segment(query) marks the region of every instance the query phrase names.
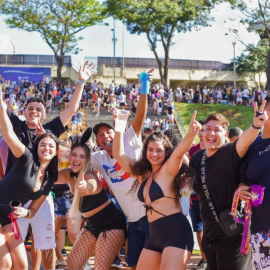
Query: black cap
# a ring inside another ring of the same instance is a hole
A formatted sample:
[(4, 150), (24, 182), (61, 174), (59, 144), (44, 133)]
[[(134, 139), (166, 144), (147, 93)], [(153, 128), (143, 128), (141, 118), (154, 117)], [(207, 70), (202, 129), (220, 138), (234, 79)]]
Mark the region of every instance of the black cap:
[(96, 136), (97, 134), (97, 133), (100, 127), (106, 126), (107, 127), (114, 130), (114, 128), (110, 125), (106, 123), (101, 122), (101, 123), (98, 124), (93, 127), (93, 132)]

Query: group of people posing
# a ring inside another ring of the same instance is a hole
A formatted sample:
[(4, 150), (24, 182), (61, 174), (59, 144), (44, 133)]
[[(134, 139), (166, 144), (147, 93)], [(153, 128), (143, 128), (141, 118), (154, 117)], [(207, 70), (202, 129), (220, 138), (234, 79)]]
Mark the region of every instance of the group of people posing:
[[(108, 270), (127, 238), (128, 240), (128, 264), (133, 269), (185, 269), (190, 258), (194, 243), (191, 227), (181, 208), (180, 201), (182, 190), (188, 185), (192, 185), (199, 198), (202, 219), (204, 223), (202, 246), (209, 270), (219, 270), (266, 269), (270, 246), (269, 238), (270, 220), (267, 215), (267, 208), (270, 198), (270, 184), (267, 180), (270, 131), (270, 96), (265, 99), (259, 111), (255, 103), (254, 110), (254, 117), (251, 121), (251, 125), (234, 143), (226, 143), (229, 121), (221, 114), (211, 114), (202, 126), (196, 119), (196, 111), (192, 114), (188, 133), (177, 146), (163, 131), (153, 132), (142, 145), (141, 133), (148, 106), (148, 94), (140, 94), (136, 114), (130, 126), (124, 131), (114, 130), (114, 127), (106, 123), (100, 123), (86, 130), (79, 141), (74, 140), (70, 150), (69, 163), (70, 167), (58, 172), (58, 156), (59, 144), (57, 139), (65, 130), (66, 125), (78, 108), (85, 82), (92, 74), (87, 62), (79, 71), (79, 79), (69, 105), (57, 118), (42, 126), (42, 121), (46, 117), (45, 108), (41, 99), (35, 98), (28, 100), (25, 113), (26, 121), (22, 121), (7, 110), (0, 90), (0, 125), (9, 149), (5, 178), (0, 183), (0, 269), (29, 269), (22, 234), (17, 230), (16, 223), (17, 219), (21, 230), (20, 220), (31, 220), (37, 217), (42, 206), (47, 203), (47, 210), (43, 209), (39, 219), (40, 223), (34, 236), (36, 248), (42, 250), (43, 269), (54, 269), (55, 259), (54, 253), (53, 222), (48, 219), (51, 214), (50, 202), (51, 198), (50, 191), (54, 184), (67, 184), (74, 195), (69, 215), (75, 226), (83, 219), (85, 224), (76, 239), (67, 260), (68, 269), (73, 270), (83, 269), (89, 257), (95, 254), (95, 270)], [(255, 183), (265, 186), (264, 202), (260, 207), (252, 209), (251, 226), (251, 254), (240, 255), (241, 233), (233, 237), (226, 235), (217, 221), (209, 204), (209, 195), (217, 215), (224, 210), (230, 208), (235, 190), (240, 186), (240, 198), (248, 203), (251, 195), (249, 185)], [(186, 154), (191, 146), (196, 135), (203, 130), (202, 136), (205, 149), (194, 154), (189, 162)], [(122, 210), (118, 210), (108, 197), (97, 177), (98, 172), (102, 175), (107, 185), (116, 198)], [(93, 132), (101, 150), (91, 153), (86, 144)], [(117, 109), (113, 109), (113, 119), (119, 122)], [(258, 134), (263, 126), (263, 134)], [(208, 193), (205, 192), (206, 182)]]

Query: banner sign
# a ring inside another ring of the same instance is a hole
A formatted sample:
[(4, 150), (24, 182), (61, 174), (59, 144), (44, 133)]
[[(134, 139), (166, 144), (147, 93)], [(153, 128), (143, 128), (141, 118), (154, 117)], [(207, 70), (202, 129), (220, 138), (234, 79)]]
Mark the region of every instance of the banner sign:
[(1, 66), (0, 69), (0, 74), (4, 79), (5, 80), (10, 80), (13, 85), (16, 81), (16, 84), (21, 80), (23, 83), (25, 79), (28, 82), (32, 81), (33, 82), (45, 81), (46, 76), (47, 77), (51, 78), (51, 68), (28, 67), (5, 67)]

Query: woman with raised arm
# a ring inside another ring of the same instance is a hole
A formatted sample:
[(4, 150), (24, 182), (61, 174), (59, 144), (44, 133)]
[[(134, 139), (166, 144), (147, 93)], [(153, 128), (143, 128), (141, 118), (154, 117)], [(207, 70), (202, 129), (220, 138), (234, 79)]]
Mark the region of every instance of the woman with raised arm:
[[(2, 99), (2, 91), (0, 87), (0, 124), (3, 135), (9, 147), (16, 159), (14, 166), (0, 183), (0, 265), (0, 269), (13, 269), (28, 270), (27, 257), (22, 237), (20, 236), (15, 220), (19, 218), (32, 218), (38, 210), (41, 205), (49, 194), (52, 187), (58, 176), (58, 164), (57, 153), (58, 143), (56, 137), (50, 133), (45, 133), (39, 122), (36, 132), (37, 135), (43, 133), (36, 141), (32, 152), (20, 141), (14, 132), (12, 125), (6, 111), (6, 106)], [(30, 200), (34, 200), (27, 209), (20, 207)], [(17, 205), (17, 207), (11, 208), (12, 206)]]
[(88, 171), (88, 165), (90, 165), (90, 150), (86, 143), (91, 135), (92, 129), (88, 128), (82, 136), (80, 142), (75, 142), (71, 147), (70, 160), (69, 158), (70, 167), (59, 172), (58, 184), (68, 183), (70, 187), (71, 193), (74, 193), (74, 199), (68, 216), (72, 218), (80, 213), (87, 224), (81, 231), (74, 244), (70, 254), (67, 259), (68, 270), (76, 270), (83, 269), (84, 265), (90, 257), (95, 254), (95, 270), (109, 270), (116, 256), (119, 252), (125, 241), (126, 227), (125, 217), (114, 205), (109, 199), (100, 182), (94, 174)]
[[(189, 222), (183, 214), (179, 201), (180, 197), (180, 189), (184, 186), (186, 179), (179, 173), (184, 155), (191, 145), (194, 138), (202, 126), (195, 120), (196, 112), (194, 112), (190, 122), (189, 131), (186, 136), (174, 150), (170, 140), (161, 132), (156, 132), (150, 135), (144, 144), (141, 157), (139, 161), (135, 162), (128, 157), (124, 151), (123, 132), (115, 132), (113, 148), (113, 154), (124, 171), (131, 174), (138, 179), (132, 187), (131, 192), (135, 190), (138, 185), (141, 184), (138, 191), (138, 199), (144, 203), (149, 223), (150, 236), (142, 252), (137, 266), (137, 270), (150, 269), (184, 269), (191, 255), (193, 247), (193, 234)], [(118, 121), (116, 115), (114, 121)]]

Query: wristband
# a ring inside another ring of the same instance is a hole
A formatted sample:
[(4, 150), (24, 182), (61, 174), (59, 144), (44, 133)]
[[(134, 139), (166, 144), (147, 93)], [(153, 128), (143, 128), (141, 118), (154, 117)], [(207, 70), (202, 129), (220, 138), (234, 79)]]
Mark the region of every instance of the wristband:
[(251, 126), (253, 127), (253, 128), (258, 130), (262, 128), (260, 127), (258, 127), (254, 126), (253, 122)]
[(4, 107), (3, 106), (3, 104), (0, 104), (0, 108)]
[(84, 84), (86, 82), (78, 79), (77, 82), (81, 83), (79, 84)]

